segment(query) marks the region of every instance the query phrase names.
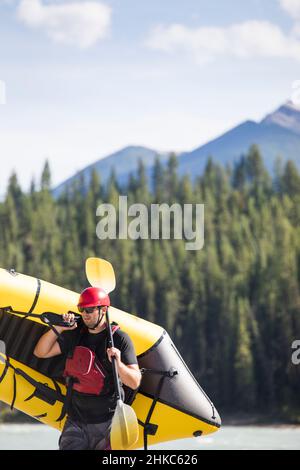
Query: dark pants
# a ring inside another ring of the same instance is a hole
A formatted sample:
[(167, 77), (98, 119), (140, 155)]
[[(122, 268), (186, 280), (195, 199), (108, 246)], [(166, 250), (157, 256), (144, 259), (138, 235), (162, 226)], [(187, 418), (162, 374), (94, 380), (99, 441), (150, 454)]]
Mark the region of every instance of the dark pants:
[(59, 450), (110, 450), (110, 440), (111, 420), (102, 423), (92, 424), (77, 423), (68, 418), (66, 422), (59, 440)]

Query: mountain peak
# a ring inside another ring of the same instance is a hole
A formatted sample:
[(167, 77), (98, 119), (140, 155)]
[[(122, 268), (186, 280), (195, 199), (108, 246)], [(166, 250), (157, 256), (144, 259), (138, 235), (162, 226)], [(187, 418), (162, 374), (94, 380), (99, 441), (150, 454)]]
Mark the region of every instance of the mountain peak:
[(288, 109), (293, 110), (297, 112), (300, 112), (300, 103), (297, 104), (290, 100), (286, 102), (282, 107), (284, 107)]
[[(241, 155), (245, 155), (253, 143), (257, 144), (264, 158), (265, 164), (269, 171), (273, 172), (275, 159), (280, 155), (284, 161), (293, 160), (300, 168), (300, 106), (288, 101), (266, 117), (261, 122), (245, 121), (226, 132), (220, 136), (189, 152), (185, 152), (178, 155), (178, 170), (180, 175), (189, 174), (193, 178), (202, 174), (205, 168), (208, 156), (212, 155), (215, 162), (225, 165), (233, 165), (240, 159)], [(125, 188), (130, 174), (136, 176), (139, 162), (142, 161), (150, 182), (156, 157), (159, 154), (162, 163), (166, 164), (169, 157), (169, 152), (161, 152), (139, 145), (128, 145), (128, 146), (94, 162), (59, 185), (53, 192), (54, 196), (58, 197), (69, 185), (82, 174), (87, 183), (93, 169), (100, 175), (102, 184), (106, 183), (110, 177), (113, 168), (119, 184)]]
[(267, 124), (265, 125), (275, 124), (279, 126), (289, 130), (297, 134), (300, 134), (300, 104), (298, 105), (291, 101), (287, 101), (284, 105), (280, 106), (277, 110), (270, 114), (265, 117), (261, 122), (261, 124)]

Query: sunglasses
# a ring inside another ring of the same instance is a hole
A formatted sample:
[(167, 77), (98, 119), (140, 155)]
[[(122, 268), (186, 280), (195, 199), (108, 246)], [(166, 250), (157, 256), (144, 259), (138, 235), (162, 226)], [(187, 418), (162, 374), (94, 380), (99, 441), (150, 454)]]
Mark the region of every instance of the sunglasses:
[(78, 307), (79, 312), (81, 313), (86, 312), (88, 314), (92, 314), (95, 310), (96, 309), (100, 308), (98, 307), (88, 307), (86, 308)]

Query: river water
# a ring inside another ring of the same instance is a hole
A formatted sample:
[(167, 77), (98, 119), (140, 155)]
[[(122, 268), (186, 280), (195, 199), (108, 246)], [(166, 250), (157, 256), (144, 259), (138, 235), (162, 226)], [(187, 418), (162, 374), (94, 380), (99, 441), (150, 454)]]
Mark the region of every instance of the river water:
[[(300, 426), (224, 426), (216, 433), (208, 436), (174, 441), (153, 446), (149, 446), (149, 449), (180, 450), (264, 450), (288, 449), (300, 450)], [(39, 424), (0, 424), (0, 450), (53, 450), (57, 449), (57, 445), (59, 432), (47, 426)]]

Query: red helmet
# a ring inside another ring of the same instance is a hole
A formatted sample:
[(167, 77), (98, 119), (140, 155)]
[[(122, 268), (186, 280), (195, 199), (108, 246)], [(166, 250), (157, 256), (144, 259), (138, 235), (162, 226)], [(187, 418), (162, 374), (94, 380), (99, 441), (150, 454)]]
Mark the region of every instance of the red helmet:
[(108, 295), (102, 288), (94, 287), (89, 287), (82, 291), (82, 292), (80, 296), (78, 304), (78, 308), (83, 308), (101, 306), (110, 306), (110, 299)]

